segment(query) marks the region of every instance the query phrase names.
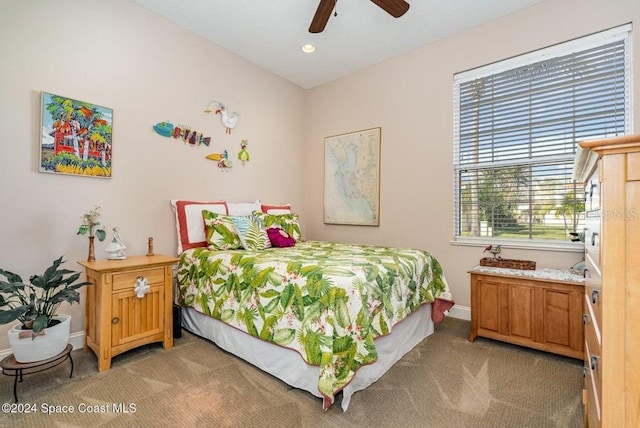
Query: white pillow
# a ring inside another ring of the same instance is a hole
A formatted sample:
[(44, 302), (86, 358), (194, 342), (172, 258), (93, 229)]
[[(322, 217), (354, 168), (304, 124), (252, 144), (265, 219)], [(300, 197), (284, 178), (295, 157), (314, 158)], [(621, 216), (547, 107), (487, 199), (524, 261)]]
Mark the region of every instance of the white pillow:
[(207, 210), (219, 214), (228, 215), (226, 201), (205, 202), (178, 200), (172, 199), (170, 202), (175, 214), (177, 237), (177, 254), (179, 255), (184, 251), (191, 248), (204, 247), (208, 246), (205, 230), (204, 221), (202, 215), (202, 210)]
[(254, 201), (256, 202), (240, 203), (231, 203), (227, 202), (228, 215), (243, 216), (247, 216), (251, 215), (255, 211), (261, 209), (261, 204), (259, 200)]

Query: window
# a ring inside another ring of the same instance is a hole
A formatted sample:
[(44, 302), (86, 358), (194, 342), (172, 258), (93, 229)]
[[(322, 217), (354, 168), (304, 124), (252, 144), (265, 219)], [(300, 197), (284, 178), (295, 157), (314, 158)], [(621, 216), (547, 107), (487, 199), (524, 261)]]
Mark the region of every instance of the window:
[(521, 56), (455, 75), (454, 125), (455, 241), (464, 241), (511, 240), (548, 245), (573, 239), (571, 233), (580, 230), (580, 214), (584, 207), (584, 196), (579, 183), (572, 182), (572, 168), (578, 141), (621, 135), (631, 132), (630, 91), (630, 24)]

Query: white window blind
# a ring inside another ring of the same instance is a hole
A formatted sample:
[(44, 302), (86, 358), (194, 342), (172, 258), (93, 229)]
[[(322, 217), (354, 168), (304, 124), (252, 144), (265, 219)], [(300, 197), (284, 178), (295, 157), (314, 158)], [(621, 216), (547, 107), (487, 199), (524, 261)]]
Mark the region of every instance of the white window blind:
[(630, 24), (529, 54), (456, 75), (454, 79), (455, 87), (454, 111), (455, 232), (457, 240), (479, 237), (495, 237), (520, 240), (572, 240), (570, 233), (578, 230), (584, 203), (583, 194), (578, 184), (572, 182), (572, 168), (578, 141), (625, 134), (630, 132)]

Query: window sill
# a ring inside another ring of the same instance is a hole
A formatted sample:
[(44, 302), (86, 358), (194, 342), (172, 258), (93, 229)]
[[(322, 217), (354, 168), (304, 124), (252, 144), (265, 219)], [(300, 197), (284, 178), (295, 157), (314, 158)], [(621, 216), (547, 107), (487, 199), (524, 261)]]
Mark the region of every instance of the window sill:
[(500, 245), (505, 248), (531, 250), (557, 251), (563, 252), (584, 253), (584, 242), (564, 242), (546, 241), (540, 240), (528, 242), (523, 240), (486, 237), (477, 238), (465, 237), (459, 237), (450, 241), (450, 245), (460, 246), (485, 247), (490, 244), (495, 245)]

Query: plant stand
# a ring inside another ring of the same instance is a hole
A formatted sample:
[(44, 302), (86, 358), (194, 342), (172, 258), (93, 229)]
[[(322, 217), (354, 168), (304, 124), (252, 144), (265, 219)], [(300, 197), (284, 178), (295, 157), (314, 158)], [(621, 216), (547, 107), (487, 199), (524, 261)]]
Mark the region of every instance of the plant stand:
[(45, 360), (27, 363), (20, 363), (16, 361), (14, 355), (12, 354), (4, 358), (0, 363), (0, 367), (4, 375), (10, 376), (14, 376), (14, 384), (13, 389), (15, 402), (18, 403), (17, 390), (18, 377), (21, 383), (23, 380), (23, 375), (37, 373), (54, 367), (69, 359), (71, 367), (70, 378), (73, 376), (73, 361), (71, 355), (72, 345), (68, 344), (64, 350), (60, 354)]

